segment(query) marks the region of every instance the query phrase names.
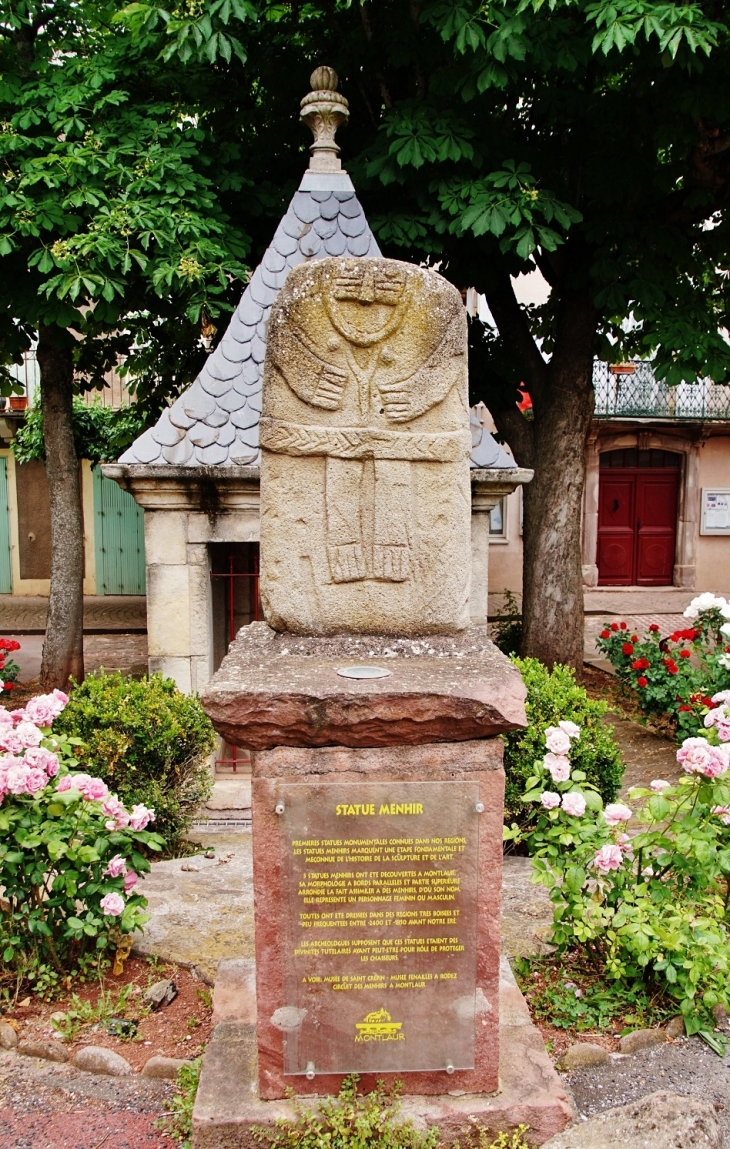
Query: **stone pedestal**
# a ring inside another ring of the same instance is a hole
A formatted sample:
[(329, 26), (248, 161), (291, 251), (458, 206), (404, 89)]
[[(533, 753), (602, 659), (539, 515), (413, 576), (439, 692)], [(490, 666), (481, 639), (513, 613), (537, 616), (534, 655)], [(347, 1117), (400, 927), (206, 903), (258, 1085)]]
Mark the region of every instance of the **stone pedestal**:
[[(225, 970), (215, 996), (226, 1005), (205, 1058), (194, 1118), (195, 1149), (250, 1146), (252, 1128), (294, 1114), (285, 1092), (314, 1099), (338, 1091), (345, 1073), (358, 1070), (365, 1090), (379, 1078), (404, 1083), (404, 1112), (422, 1127), (438, 1124), (445, 1141), (472, 1133), (476, 1123), (495, 1134), (526, 1121), (537, 1144), (562, 1129), (571, 1115), (566, 1098), (507, 965), (499, 959), (503, 797), (502, 733), (525, 724), (523, 684), (517, 671), (477, 626), (455, 635), (408, 638), (377, 636), (298, 637), (255, 623), (242, 630), (203, 697), (204, 708), (228, 742), (252, 750), (256, 961), (240, 993), (225, 985)], [(381, 678), (357, 679), (338, 673), (357, 665), (386, 672)], [(393, 1044), (363, 1047), (359, 1035)]]

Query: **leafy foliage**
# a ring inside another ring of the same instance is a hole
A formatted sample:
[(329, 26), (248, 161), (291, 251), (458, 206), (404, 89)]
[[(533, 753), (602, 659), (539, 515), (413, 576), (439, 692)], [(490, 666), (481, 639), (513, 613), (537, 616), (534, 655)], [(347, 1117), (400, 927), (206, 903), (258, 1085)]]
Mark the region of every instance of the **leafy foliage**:
[(142, 803), (155, 809), (157, 830), (169, 855), (180, 849), (195, 811), (209, 797), (212, 781), (206, 759), (215, 746), (215, 734), (196, 697), (182, 694), (171, 680), (158, 675), (138, 680), (116, 673), (99, 672), (89, 676), (73, 690), (68, 704), (58, 722), (58, 729), (67, 735), (80, 739), (83, 745), (78, 752), (81, 763), (100, 777), (126, 802)]
[[(74, 398), (73, 419), (74, 443), (77, 457), (94, 463), (113, 461), (143, 432), (148, 424), (148, 415), (141, 404), (135, 404), (119, 409), (106, 408), (98, 404), (89, 405), (80, 398)], [(12, 443), (12, 449), (19, 462), (45, 459), (42, 406), (38, 404), (27, 410), (25, 420)]]
[[(4, 893), (0, 908), (0, 949), (2, 953), (4, 990), (29, 983), (40, 993), (52, 993), (69, 973), (101, 966), (122, 944), (122, 938), (144, 925), (147, 900), (133, 889), (135, 876), (149, 871), (149, 863), (143, 853), (159, 851), (163, 840), (147, 828), (134, 829), (127, 812), (115, 822), (103, 808), (106, 786), (93, 791), (80, 788), (89, 776), (68, 773), (77, 763), (78, 741), (48, 727), (40, 728), (41, 739), (26, 739), (26, 759), (6, 754), (2, 766), (2, 804), (0, 810), (0, 885)], [(34, 726), (29, 719), (17, 727), (24, 738)], [(58, 771), (46, 776), (46, 767), (31, 766), (40, 759)], [(139, 824), (149, 822), (149, 810)]]
[(252, 1131), (255, 1141), (272, 1149), (316, 1149), (324, 1143), (342, 1149), (435, 1149), (439, 1141), (438, 1129), (420, 1133), (410, 1121), (398, 1121), (398, 1107), (399, 1085), (389, 1090), (379, 1081), (374, 1090), (368, 1094), (358, 1093), (358, 1074), (352, 1074), (344, 1078), (338, 1097), (327, 1097), (314, 1108), (308, 1108), (297, 1099), (293, 1099), (296, 1115), (296, 1122), (277, 1120), (275, 1129), (259, 1128)]
[(713, 707), (712, 696), (730, 687), (730, 610), (724, 598), (717, 598), (714, 605), (697, 612), (692, 624), (663, 638), (657, 623), (648, 627), (642, 637), (631, 633), (624, 621), (607, 623), (595, 641), (614, 667), (618, 678), (633, 689), (644, 714), (670, 715), (674, 721), (680, 738), (696, 733), (703, 728), (704, 718)]
[(197, 1058), (182, 1066), (178, 1071), (176, 1082), (175, 1094), (171, 1102), (169, 1111), (158, 1123), (158, 1127), (175, 1141), (181, 1145), (181, 1149), (192, 1149), (192, 1117), (202, 1064), (202, 1058)]
[(557, 665), (551, 672), (537, 660), (513, 658), (522, 675), (527, 689), (526, 707), (528, 722), (527, 730), (514, 731), (504, 737), (505, 747), (504, 761), (506, 774), (505, 823), (525, 827), (534, 823), (533, 810), (522, 802), (526, 781), (533, 775), (536, 763), (541, 762), (544, 752), (544, 729), (563, 719), (574, 722), (581, 727), (581, 738), (573, 752), (573, 760), (590, 785), (594, 786), (604, 802), (612, 801), (618, 790), (623, 772), (620, 751), (610, 730), (600, 721), (608, 706), (603, 702), (590, 700), (584, 688), (576, 684), (574, 670)]
[(688, 1034), (700, 1033), (712, 1044), (712, 1008), (719, 1003), (727, 1007), (730, 942), (728, 903), (730, 888), (730, 790), (726, 776), (730, 765), (730, 754), (712, 729), (705, 739), (688, 739), (677, 754), (687, 772), (675, 786), (659, 779), (648, 789), (634, 788), (628, 797), (643, 802), (636, 814), (641, 829), (631, 838), (624, 831), (633, 811), (622, 804), (606, 806), (571, 760), (568, 776), (559, 778), (551, 755), (536, 764), (522, 801), (538, 805), (537, 823), (526, 839), (533, 858), (533, 880), (548, 887), (555, 909), (551, 939), (559, 954), (578, 945), (602, 963), (605, 977), (664, 995), (678, 1004)]

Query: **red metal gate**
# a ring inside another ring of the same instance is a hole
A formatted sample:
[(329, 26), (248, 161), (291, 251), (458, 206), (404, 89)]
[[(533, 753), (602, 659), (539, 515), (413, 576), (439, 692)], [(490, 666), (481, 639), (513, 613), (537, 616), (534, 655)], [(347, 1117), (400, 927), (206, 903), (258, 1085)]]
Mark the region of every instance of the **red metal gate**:
[[(225, 569), (212, 569), (210, 573), (211, 580), (216, 580), (224, 591), (224, 608), (223, 655), (227, 652), (240, 626), (252, 621), (258, 621), (260, 617), (259, 586), (259, 557), (257, 544), (223, 544), (211, 549), (213, 566)], [(235, 774), (241, 761), (239, 748), (223, 743), (223, 755), (215, 761), (216, 766), (230, 766)], [(223, 657), (215, 659), (217, 670)], [(240, 589), (245, 589), (248, 593), (240, 594)], [(249, 569), (235, 569), (242, 566)], [(247, 580), (242, 583), (238, 580)]]

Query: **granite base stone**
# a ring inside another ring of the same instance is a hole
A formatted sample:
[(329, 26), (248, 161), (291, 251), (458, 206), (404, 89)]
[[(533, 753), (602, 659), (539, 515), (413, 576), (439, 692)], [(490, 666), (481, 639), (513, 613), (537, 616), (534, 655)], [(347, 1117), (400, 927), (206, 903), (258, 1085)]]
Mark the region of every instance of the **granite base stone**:
[[(528, 1008), (507, 962), (503, 957), (500, 970), (499, 1087), (493, 1093), (467, 1093), (460, 1091), (428, 1096), (409, 1094), (407, 1074), (402, 1075), (405, 1090), (401, 1104), (401, 1115), (422, 1130), (437, 1126), (445, 1146), (459, 1137), (473, 1138), (475, 1126), (486, 1130), (491, 1137), (527, 1124), (530, 1144), (541, 1145), (567, 1127), (573, 1115), (562, 1083), (550, 1060), (540, 1034), (531, 1020)], [(295, 1108), (290, 1100), (265, 1101), (259, 1098), (255, 996), (252, 992), (255, 962), (240, 960), (220, 963), (214, 993), (214, 1016), (226, 1016), (214, 1030), (205, 1053), (193, 1115), (193, 1149), (256, 1149), (252, 1131), (257, 1127), (272, 1128), (277, 1120), (295, 1120)], [(299, 1098), (300, 1104), (315, 1107), (320, 1097)], [(236, 998), (240, 1003), (239, 1017), (234, 1018)]]

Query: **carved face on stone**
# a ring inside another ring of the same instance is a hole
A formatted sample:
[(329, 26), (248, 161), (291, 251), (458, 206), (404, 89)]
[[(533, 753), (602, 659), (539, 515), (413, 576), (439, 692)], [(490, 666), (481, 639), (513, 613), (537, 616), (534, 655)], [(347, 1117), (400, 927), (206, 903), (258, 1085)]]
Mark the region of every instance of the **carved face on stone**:
[(400, 325), (407, 307), (409, 296), (405, 275), (398, 264), (387, 265), (385, 260), (350, 260), (343, 261), (339, 274), (327, 283), (324, 294), (325, 305), (331, 322), (338, 332), (349, 342), (359, 346), (369, 346), (386, 338)]

